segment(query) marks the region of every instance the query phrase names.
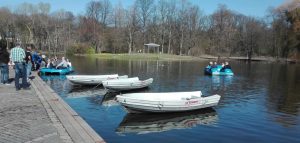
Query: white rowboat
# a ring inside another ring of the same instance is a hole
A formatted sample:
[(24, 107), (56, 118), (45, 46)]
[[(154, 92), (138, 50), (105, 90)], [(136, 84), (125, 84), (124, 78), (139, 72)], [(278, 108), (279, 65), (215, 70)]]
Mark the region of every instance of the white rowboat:
[(217, 105), (219, 101), (221, 96), (219, 95), (214, 95), (206, 97), (202, 97), (201, 94), (202, 95), (201, 91), (195, 91), (191, 92), (179, 92), (157, 93), (135, 93), (119, 95), (116, 96), (116, 100), (124, 106), (126, 110), (130, 113), (147, 112), (178, 112), (194, 110), (215, 106)]
[(127, 75), (121, 76), (120, 76), (117, 74), (113, 74), (109, 75), (68, 75), (66, 76), (69, 81), (75, 84), (92, 85), (97, 85), (102, 83), (102, 81), (110, 80), (115, 79), (119, 79), (128, 78), (128, 76)]
[(134, 77), (132, 78), (116, 79), (112, 80), (102, 81), (103, 86), (106, 88), (116, 90), (120, 90), (118, 91), (125, 90), (129, 90), (138, 89), (142, 88), (147, 87), (153, 82), (153, 78), (150, 78), (146, 80), (139, 80), (139, 78), (138, 77)]

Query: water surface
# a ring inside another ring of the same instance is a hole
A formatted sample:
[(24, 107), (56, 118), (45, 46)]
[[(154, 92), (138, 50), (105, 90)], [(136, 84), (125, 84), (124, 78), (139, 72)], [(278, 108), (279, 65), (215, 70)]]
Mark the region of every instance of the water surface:
[[(206, 65), (208, 61), (154, 61), (122, 60), (110, 60), (81, 57), (73, 57), (71, 60), (75, 70), (75, 74), (112, 74), (127, 75), (132, 78), (136, 76), (141, 79), (154, 78), (153, 84), (148, 89), (138, 90), (132, 92), (161, 92), (192, 91), (201, 90), (204, 95), (220, 94), (221, 98), (219, 105), (215, 108), (183, 113), (152, 115), (135, 115), (127, 114), (120, 105), (113, 100), (115, 95), (113, 93), (103, 96), (102, 87), (98, 87), (91, 90), (94, 87), (74, 87), (66, 80), (64, 76), (48, 77), (42, 77), (75, 111), (81, 115), (88, 124), (108, 142), (141, 142), (145, 143), (160, 142), (170, 142), (174, 143), (191, 142), (226, 142), (230, 143), (235, 142), (300, 142), (300, 65), (294, 64), (260, 63), (230, 62), (235, 74), (233, 77), (219, 76), (204, 76), (203, 69)], [(75, 98), (69, 94), (83, 95), (79, 98)]]

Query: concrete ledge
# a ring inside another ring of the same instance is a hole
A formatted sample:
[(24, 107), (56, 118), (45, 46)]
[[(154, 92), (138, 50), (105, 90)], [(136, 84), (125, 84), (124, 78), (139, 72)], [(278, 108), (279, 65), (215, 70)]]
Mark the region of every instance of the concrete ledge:
[[(59, 135), (60, 133), (61, 138), (63, 138), (65, 142), (71, 142), (69, 138), (70, 137), (73, 142), (78, 143), (104, 143), (105, 141), (86, 123), (70, 106), (45, 83), (37, 74), (38, 73), (34, 73), (32, 74), (36, 77), (31, 83), (35, 91), (39, 97), (44, 106), (47, 111), (47, 112), (50, 117), (54, 114), (50, 115), (52, 110), (56, 117), (59, 121), (63, 127), (68, 135), (66, 135), (62, 129), (61, 130), (60, 124), (55, 123), (53, 123), (58, 125)], [(55, 118), (51, 117), (52, 122), (55, 122)]]

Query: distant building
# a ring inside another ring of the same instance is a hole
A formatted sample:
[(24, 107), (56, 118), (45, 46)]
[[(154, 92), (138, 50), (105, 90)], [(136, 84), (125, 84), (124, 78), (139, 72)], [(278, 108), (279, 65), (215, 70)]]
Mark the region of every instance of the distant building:
[(149, 50), (152, 49), (153, 49), (154, 52), (156, 48), (157, 53), (159, 53), (159, 49), (160, 45), (153, 43), (147, 43), (149, 44), (144, 44), (144, 45), (147, 49), (149, 54)]

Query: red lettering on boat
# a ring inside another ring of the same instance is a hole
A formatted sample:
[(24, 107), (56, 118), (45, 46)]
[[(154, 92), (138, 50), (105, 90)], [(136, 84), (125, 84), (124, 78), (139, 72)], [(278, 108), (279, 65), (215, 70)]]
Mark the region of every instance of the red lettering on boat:
[(185, 105), (190, 105), (199, 103), (198, 102), (198, 100), (194, 100), (196, 101), (189, 101), (185, 102)]

